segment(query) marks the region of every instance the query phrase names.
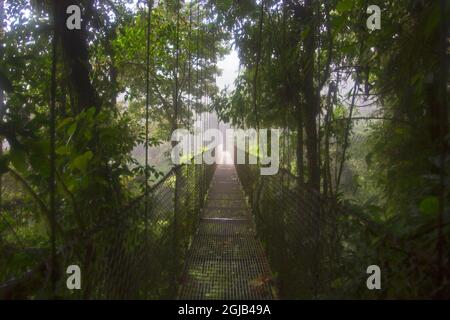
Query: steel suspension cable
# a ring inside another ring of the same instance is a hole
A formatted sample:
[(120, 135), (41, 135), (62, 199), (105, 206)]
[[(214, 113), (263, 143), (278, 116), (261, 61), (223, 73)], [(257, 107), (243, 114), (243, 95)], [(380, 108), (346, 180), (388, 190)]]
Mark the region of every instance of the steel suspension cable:
[[(172, 288), (172, 293), (174, 297), (176, 295), (177, 285), (177, 271), (179, 254), (178, 249), (178, 225), (179, 203), (179, 184), (181, 183), (180, 170), (176, 170), (175, 175), (174, 203), (173, 236), (173, 251), (174, 257), (173, 261)], [(173, 117), (172, 130), (176, 130), (178, 126), (179, 107), (178, 100), (179, 82), (178, 84), (179, 62), (179, 35), (180, 13), (180, 0), (177, 0), (176, 5), (176, 29), (175, 62), (175, 68), (174, 72), (175, 80), (175, 84), (173, 101), (174, 105), (174, 113)]]
[(148, 209), (148, 193), (149, 187), (148, 183), (149, 177), (148, 151), (149, 139), (149, 118), (150, 96), (150, 92), (149, 88), (150, 84), (150, 63), (151, 21), (151, 15), (153, 0), (147, 0), (147, 19), (146, 42), (146, 89), (145, 122), (145, 172), (144, 170), (145, 178), (145, 198), (144, 203), (145, 225), (145, 231), (147, 231)]
[[(4, 10), (4, 0), (0, 0), (0, 43), (3, 43), (4, 39), (4, 31), (3, 33), (4, 25), (4, 21), (5, 17)], [(5, 107), (4, 102), (4, 93), (3, 88), (4, 87), (0, 86), (0, 119), (1, 123), (3, 121), (4, 107)], [(0, 214), (1, 216), (3, 205), (3, 174), (0, 174)], [(3, 137), (0, 137), (0, 156), (4, 155), (3, 154)], [(0, 60), (4, 61), (3, 60), (3, 50), (0, 50)]]
[(261, 0), (260, 11), (260, 16), (258, 26), (258, 45), (256, 55), (255, 69), (254, 73), (253, 82), (253, 89), (252, 93), (253, 103), (253, 109), (255, 114), (255, 118), (257, 133), (257, 144), (256, 148), (257, 152), (257, 160), (259, 164), (260, 151), (259, 148), (259, 134), (260, 124), (258, 102), (258, 92), (257, 88), (258, 80), (258, 76), (260, 65), (261, 56), (262, 36), (263, 29), (264, 11), (264, 1), (266, 0)]
[[(191, 102), (192, 93), (191, 92), (191, 67), (192, 69), (191, 60), (192, 56), (191, 51), (192, 21), (192, 5), (193, 4), (189, 3), (189, 22), (188, 43), (188, 99), (187, 103), (188, 113), (189, 116), (192, 109)], [(188, 130), (190, 130), (190, 123), (188, 120)]]
[[(213, 84), (216, 85), (217, 79), (217, 75), (216, 71), (217, 65), (217, 59), (216, 40), (216, 29), (217, 28), (213, 27), (212, 37), (213, 41), (213, 60), (214, 64), (213, 77)], [(217, 149), (215, 147), (214, 154), (215, 161), (217, 161), (216, 153)], [(213, 119), (210, 119), (211, 123), (211, 129), (213, 126)], [(213, 114), (212, 110), (210, 111), (211, 115)], [(222, 147), (223, 145), (223, 140), (222, 142)]]
[[(201, 91), (200, 76), (200, 58), (199, 51), (200, 25), (200, 0), (197, 0), (197, 27), (196, 48), (196, 62), (197, 66), (196, 75), (196, 83), (198, 91), (197, 94), (196, 99), (196, 103), (198, 109)], [(201, 142), (196, 145), (195, 153), (197, 150), (198, 149)], [(196, 119), (198, 122), (199, 116), (196, 110)], [(200, 120), (201, 122), (201, 117)]]
[[(201, 50), (203, 57), (202, 56), (203, 61), (201, 70), (202, 94), (202, 102), (203, 106), (206, 105), (207, 101), (206, 86), (205, 87), (206, 80), (205, 82), (206, 72), (206, 56), (205, 51), (207, 51), (202, 49), (205, 47), (205, 28), (202, 24), (201, 42), (203, 47), (201, 49), (203, 50)], [(202, 117), (202, 148), (201, 152), (203, 158), (203, 153), (205, 149), (204, 132), (206, 127), (205, 126), (205, 114), (204, 110), (201, 115)], [(206, 169), (205, 171), (205, 167), (203, 164), (202, 183), (203, 189), (202, 198), (204, 199), (205, 193), (206, 195), (205, 179)], [(206, 15), (206, 10), (205, 12), (205, 17)], [(203, 20), (202, 23), (203, 25)]]
[(50, 145), (50, 171), (49, 180), (50, 224), (51, 259), (51, 291), (54, 298), (56, 297), (56, 281), (57, 276), (56, 263), (57, 265), (56, 256), (56, 179), (56, 133), (55, 129), (56, 125), (56, 95), (57, 85), (56, 81), (57, 67), (57, 53), (58, 29), (57, 17), (58, 11), (58, 1), (54, 0), (53, 3), (53, 27), (52, 50), (51, 88), (50, 101), (50, 116), (49, 123)]
[(173, 126), (174, 126), (173, 130), (178, 128), (176, 127), (178, 126), (179, 106), (178, 100), (179, 82), (178, 76), (179, 70), (179, 35), (180, 13), (180, 0), (177, 0), (176, 5), (177, 6), (176, 11), (176, 37), (175, 54), (176, 58), (175, 65), (175, 73), (174, 71), (175, 77), (174, 100), (174, 117), (173, 122), (174, 120)]
[[(192, 108), (191, 101), (192, 97), (191, 86), (191, 67), (192, 69), (191, 61), (192, 57), (191, 48), (192, 26), (192, 1), (189, 4), (189, 22), (188, 41), (188, 45), (187, 43), (188, 49), (188, 99), (187, 103), (188, 115), (188, 128), (187, 126), (189, 139), (188, 144), (188, 156), (189, 162), (186, 168), (186, 173), (187, 179), (191, 179), (190, 175), (191, 173), (189, 169), (191, 164), (196, 161), (192, 159), (192, 154), (195, 158), (195, 149), (191, 155), (191, 151), (193, 146), (193, 142), (191, 138), (191, 124), (190, 126)], [(192, 201), (193, 199), (193, 207), (195, 212), (195, 202), (196, 190), (192, 190), (193, 194)], [(193, 168), (194, 180), (195, 182), (195, 165)]]
[[(200, 0), (197, 0), (197, 16), (196, 23), (197, 21), (196, 32), (197, 30), (196, 39), (196, 81), (195, 81), (197, 89), (196, 100), (196, 108), (195, 113), (196, 129), (198, 129), (198, 126), (201, 125), (201, 114), (202, 113), (198, 114), (200, 97), (201, 92), (200, 79), (200, 53), (199, 49), (200, 19)], [(196, 131), (194, 139), (195, 144), (194, 148), (194, 167), (196, 167), (195, 172), (195, 180), (197, 183), (197, 179), (200, 183), (201, 176), (201, 171), (196, 169), (198, 168), (195, 165), (199, 163), (198, 154), (199, 149), (201, 145), (201, 141), (198, 141), (198, 133)], [(197, 208), (200, 210), (201, 204), (201, 200), (203, 192), (202, 184), (199, 183), (198, 198)], [(200, 149), (200, 155), (202, 152)], [(200, 136), (201, 138), (201, 131)]]

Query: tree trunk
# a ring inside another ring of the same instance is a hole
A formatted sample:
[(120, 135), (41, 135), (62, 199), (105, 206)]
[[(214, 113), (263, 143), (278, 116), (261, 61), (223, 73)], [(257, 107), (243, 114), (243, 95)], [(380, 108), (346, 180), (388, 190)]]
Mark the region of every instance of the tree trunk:
[[(447, 50), (447, 40), (448, 30), (446, 13), (448, 9), (445, 0), (442, 0), (438, 3), (433, 4), (438, 6), (441, 14), (440, 19), (440, 24), (436, 31), (433, 41), (435, 45), (438, 62), (435, 69), (431, 75), (426, 87), (427, 111), (429, 119), (429, 126), (432, 148), (432, 156), (438, 156), (439, 166), (432, 166), (432, 172), (439, 176), (439, 184), (432, 190), (439, 200), (439, 205), (437, 223), (438, 235), (436, 247), (437, 253), (437, 273), (435, 277), (437, 291), (434, 298), (443, 298), (445, 295), (443, 282), (445, 281), (445, 262), (450, 265), (450, 258), (445, 251), (446, 245), (446, 238), (443, 231), (444, 221), (445, 207), (448, 202), (447, 189), (445, 182), (448, 176), (448, 172), (446, 172), (446, 161), (448, 153), (448, 147), (447, 137), (449, 130), (448, 126), (449, 118), (447, 102), (448, 97), (447, 86), (447, 75), (448, 69)], [(444, 257), (445, 253), (448, 257)]]
[[(86, 1), (76, 0), (55, 0), (57, 5), (57, 14), (54, 18), (60, 35), (60, 39), (65, 63), (67, 64), (69, 75), (69, 80), (74, 90), (75, 100), (75, 109), (77, 113), (81, 112), (91, 107), (95, 107), (98, 112), (100, 107), (96, 91), (92, 84), (89, 76), (91, 67), (89, 57), (86, 28), (86, 23), (83, 19), (81, 30), (69, 30), (66, 26), (66, 21), (67, 17), (66, 10), (69, 5), (77, 5), (83, 9), (82, 3)], [(86, 5), (92, 5), (91, 1), (87, 1)]]

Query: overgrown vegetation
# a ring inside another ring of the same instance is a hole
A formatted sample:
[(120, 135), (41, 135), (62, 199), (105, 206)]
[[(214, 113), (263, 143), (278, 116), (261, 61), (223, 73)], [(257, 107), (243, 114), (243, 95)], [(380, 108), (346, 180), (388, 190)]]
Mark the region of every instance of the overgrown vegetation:
[[(331, 197), (359, 215), (346, 215), (337, 222), (336, 230), (346, 230), (347, 238), (340, 239), (344, 250), (337, 263), (342, 267), (331, 280), (332, 288), (314, 292), (318, 296), (404, 298), (443, 297), (449, 295), (449, 277), (448, 242), (449, 238), (448, 157), (448, 25), (449, 8), (441, 1), (353, 1), (348, 0), (326, 1), (262, 1), (215, 1), (220, 23), (233, 33), (242, 68), (231, 97), (224, 95), (217, 105), (218, 114), (236, 125), (256, 128), (279, 127), (284, 129), (282, 140), (283, 167), (296, 175), (298, 185), (315, 189), (326, 199)], [(375, 263), (384, 270), (385, 288), (376, 295), (365, 288), (365, 267)], [(370, 3), (382, 7), (382, 28), (371, 32), (366, 27), (366, 8)], [(276, 194), (264, 195), (265, 186), (259, 186), (262, 206), (268, 198), (276, 202), (281, 214), (289, 214), (287, 204)], [(309, 272), (299, 266), (298, 273)], [(304, 297), (314, 293), (308, 290)]]
[[(160, 169), (168, 164), (137, 161), (133, 156), (133, 150), (168, 144), (171, 131), (179, 127), (191, 128), (199, 114), (214, 109), (222, 120), (237, 127), (282, 128), (281, 147), (281, 165), (292, 181), (282, 180), (289, 192), (305, 188), (348, 212), (336, 221), (336, 230), (346, 230), (345, 237), (338, 239), (342, 254), (336, 257), (334, 277), (318, 293), (301, 287), (288, 292), (288, 297), (415, 298), (442, 298), (450, 296), (449, 224), (448, 89), (448, 26), (450, 6), (444, 1), (375, 0), (370, 3), (382, 7), (382, 28), (370, 32), (366, 27), (368, 1), (362, 0), (295, 1), (253, 0), (196, 1), (188, 2), (173, 0), (155, 1), (149, 14), (146, 1), (95, 0), (84, 1), (52, 0), (0, 0), (0, 131), (1, 141), (0, 284), (12, 279), (26, 279), (25, 272), (36, 269), (45, 275), (41, 281), (47, 291), (31, 296), (51, 296), (49, 269), (53, 234), (58, 251), (74, 241), (81, 261), (88, 264), (93, 257), (87, 248), (95, 239), (88, 236), (107, 219), (123, 217), (123, 209), (161, 177)], [(232, 92), (219, 92), (215, 82), (218, 61), (226, 54), (229, 42), (238, 50), (241, 67)], [(383, 271), (383, 291), (371, 292), (365, 288), (366, 266), (378, 264)], [(83, 15), (82, 31), (70, 31), (64, 26), (68, 3), (80, 5)], [(55, 140), (53, 145), (50, 114), (53, 97), (55, 101)], [(168, 297), (169, 288), (152, 291), (151, 298)], [(262, 187), (266, 199), (281, 199), (276, 191), (272, 194)], [(52, 97), (52, 68), (57, 91)], [(56, 56), (52, 55), (52, 43), (56, 43)], [(56, 164), (50, 166), (52, 150)], [(129, 230), (140, 230), (138, 224)]]

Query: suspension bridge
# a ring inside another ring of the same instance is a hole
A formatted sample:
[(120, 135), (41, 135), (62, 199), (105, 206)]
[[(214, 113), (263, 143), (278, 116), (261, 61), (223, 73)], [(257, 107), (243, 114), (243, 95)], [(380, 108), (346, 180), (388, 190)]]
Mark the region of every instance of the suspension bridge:
[(273, 289), (271, 283), (271, 274), (269, 265), (263, 249), (256, 235), (255, 227), (240, 184), (237, 174), (233, 165), (219, 165), (215, 171), (200, 220), (199, 226), (190, 249), (182, 279), (180, 299), (269, 299), (274, 297)]
[[(165, 176), (152, 186), (148, 185), (149, 173), (145, 170), (145, 190), (143, 194), (124, 206), (107, 212), (101, 212), (79, 230), (69, 230), (61, 236), (56, 228), (57, 216), (56, 185), (56, 109), (58, 28), (54, 26), (50, 118), (50, 201), (48, 210), (51, 234), (44, 260), (33, 260), (32, 267), (19, 273), (14, 269), (15, 276), (0, 285), (0, 299), (32, 298), (83, 299), (264, 299), (320, 297), (321, 292), (329, 292), (339, 262), (341, 230), (336, 229), (336, 221), (342, 212), (334, 202), (323, 198), (318, 192), (300, 184), (290, 170), (282, 170), (274, 176), (261, 176), (259, 165), (216, 165), (198, 164), (194, 161), (173, 167)], [(145, 168), (148, 168), (150, 88), (150, 28), (151, 2), (149, 2), (146, 39)], [(67, 266), (80, 266), (82, 288), (73, 291), (67, 287)], [(173, 124), (176, 129), (180, 121), (180, 109), (179, 94), (175, 94)], [(175, 75), (178, 75), (178, 42), (179, 8), (177, 8), (176, 55)], [(179, 92), (178, 77), (175, 77), (175, 93)], [(203, 87), (204, 77), (200, 83), (197, 70), (197, 81)]]
[[(118, 212), (113, 212), (101, 222), (80, 236), (58, 248), (56, 259), (58, 268), (55, 293), (57, 298), (113, 299), (267, 299), (313, 297), (329, 286), (337, 267), (340, 253), (339, 239), (342, 234), (332, 225), (340, 212), (331, 202), (323, 201), (317, 193), (303, 186), (297, 186), (295, 176), (283, 169), (275, 176), (260, 176), (259, 165), (239, 164), (197, 164), (193, 162), (175, 167), (144, 194)], [(36, 298), (48, 296), (50, 289), (50, 260), (40, 262), (34, 268), (0, 286), (0, 297), (4, 299), (21, 298)], [(65, 268), (70, 265), (79, 265), (82, 273), (82, 286), (80, 290), (67, 290)]]

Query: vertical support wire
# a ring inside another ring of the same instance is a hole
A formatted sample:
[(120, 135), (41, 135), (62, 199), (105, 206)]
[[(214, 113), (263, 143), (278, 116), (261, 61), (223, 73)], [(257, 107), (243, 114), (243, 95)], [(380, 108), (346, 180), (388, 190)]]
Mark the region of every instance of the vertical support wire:
[[(175, 178), (174, 201), (174, 208), (173, 231), (173, 252), (174, 256), (173, 263), (172, 294), (175, 298), (177, 291), (177, 275), (178, 261), (180, 252), (178, 250), (178, 232), (179, 198), (179, 185), (181, 181), (180, 177), (181, 167), (175, 169)], [(176, 32), (175, 59), (175, 80), (174, 97), (173, 101), (174, 105), (174, 109), (173, 130), (176, 130), (178, 126), (179, 107), (178, 100), (179, 82), (178, 84), (179, 61), (179, 35), (180, 13), (180, 7), (181, 3), (180, 0), (176, 0)]]
[[(264, 12), (265, 8), (264, 3), (265, 0), (261, 0), (260, 9), (260, 15), (258, 25), (259, 30), (258, 33), (258, 41), (257, 39), (258, 45), (256, 55), (255, 68), (253, 80), (252, 100), (253, 104), (253, 108), (255, 115), (255, 120), (257, 136), (256, 154), (256, 160), (258, 164), (260, 163), (259, 134), (260, 128), (259, 109), (258, 102), (260, 103), (258, 96), (259, 91), (257, 87), (258, 81), (258, 75), (260, 67), (261, 60), (262, 42), (262, 37), (264, 16)], [(250, 142), (249, 144), (249, 153), (250, 151)]]
[[(0, 43), (4, 43), (4, 32), (3, 34), (5, 16), (4, 5), (4, 0), (0, 0)], [(0, 85), (0, 122), (4, 121), (3, 120), (4, 108), (5, 107), (4, 102), (4, 94), (3, 89)], [(1, 217), (3, 206), (3, 176), (4, 175), (0, 174), (0, 215)], [(3, 155), (3, 144), (4, 138), (0, 136), (0, 156)], [(0, 48), (0, 60), (3, 61), (3, 56), (4, 56), (3, 52), (3, 48)]]
[(177, 0), (176, 5), (176, 16), (177, 14), (176, 21), (176, 37), (175, 54), (176, 58), (175, 65), (175, 73), (174, 106), (174, 113), (175, 111), (174, 118), (174, 129), (176, 129), (178, 125), (178, 121), (179, 105), (178, 101), (179, 81), (178, 77), (179, 67), (179, 35), (180, 13), (180, 0)]
[[(201, 89), (202, 98), (202, 102), (205, 106), (207, 102), (206, 99), (207, 95), (205, 83), (206, 73), (206, 50), (202, 50), (205, 48), (205, 36), (206, 30), (203, 30), (205, 26), (202, 26), (201, 38), (201, 42), (203, 47), (201, 49), (203, 57), (202, 59), (203, 61), (201, 71), (202, 91)], [(202, 136), (202, 150), (201, 148), (202, 161), (202, 206), (204, 205), (204, 201), (206, 192), (205, 187), (205, 164), (203, 160), (203, 155), (205, 147), (204, 137), (205, 125), (205, 117), (204, 112), (201, 113), (202, 126), (202, 130), (201, 134)], [(207, 13), (205, 9), (205, 18)]]
[[(191, 67), (192, 69), (191, 60), (192, 56), (191, 53), (192, 19), (192, 4), (193, 3), (189, 2), (189, 20), (188, 43), (188, 93), (187, 91), (188, 97), (187, 103), (188, 115), (188, 122), (187, 120), (188, 126), (189, 137), (188, 146), (188, 161), (186, 169), (186, 180), (188, 184), (191, 180), (190, 174), (192, 174), (190, 167), (192, 164), (191, 150), (192, 148), (192, 141), (190, 138), (190, 132), (191, 128), (190, 124), (191, 116), (190, 118), (192, 108), (191, 103), (191, 96), (192, 98), (191, 89)], [(195, 199), (195, 187), (190, 192), (192, 192), (192, 199)], [(191, 206), (191, 199), (189, 199), (188, 205)], [(195, 211), (195, 205), (194, 207), (194, 213)], [(188, 191), (185, 193), (188, 194)]]
[[(212, 71), (213, 73), (213, 78), (212, 76), (213, 81), (213, 85), (215, 86), (217, 81), (216, 76), (217, 76), (216, 72), (217, 62), (216, 38), (216, 29), (217, 28), (213, 27), (212, 34), (212, 44), (214, 68)], [(213, 151), (212, 150), (214, 157), (214, 165), (216, 164), (217, 160), (217, 155), (216, 150), (217, 152), (217, 147), (215, 147)], [(213, 115), (213, 111), (211, 108), (210, 115), (210, 128), (213, 128), (213, 120), (211, 117), (212, 113)], [(222, 145), (223, 147), (223, 141), (221, 141)], [(208, 177), (208, 183), (209, 181), (209, 175)], [(211, 13), (213, 13), (212, 10)], [(213, 24), (216, 25), (218, 24)]]
[[(198, 111), (199, 105), (201, 102), (201, 95), (202, 91), (200, 79), (200, 70), (201, 66), (200, 61), (200, 6), (200, 0), (197, 0), (197, 25), (196, 48), (196, 83), (198, 92), (196, 98), (196, 106)], [(202, 189), (201, 182), (201, 172), (202, 171), (198, 170), (200, 175), (196, 180), (197, 187), (199, 188), (197, 196), (198, 196), (198, 210), (200, 210), (201, 206)], [(195, 159), (199, 156), (197, 152), (200, 146), (200, 154), (202, 153), (201, 146), (201, 141), (196, 140), (195, 155)], [(198, 124), (202, 125), (201, 118), (201, 111), (200, 116), (196, 110), (196, 119)], [(200, 137), (202, 136), (202, 132), (200, 130)]]
[(146, 89), (145, 122), (145, 172), (144, 170), (145, 178), (144, 212), (145, 218), (145, 237), (147, 240), (148, 220), (148, 195), (149, 187), (148, 182), (149, 178), (148, 157), (149, 131), (149, 117), (150, 95), (150, 89), (149, 91), (150, 83), (150, 48), (151, 26), (151, 14), (153, 2), (152, 0), (147, 0), (147, 15), (146, 50)]
[(58, 39), (57, 14), (57, 0), (53, 1), (53, 27), (52, 50), (51, 88), (50, 107), (49, 132), (50, 136), (50, 171), (49, 180), (50, 224), (51, 259), (51, 291), (53, 298), (56, 298), (56, 282), (57, 274), (56, 267), (57, 269), (56, 252), (56, 178), (56, 154), (55, 150), (56, 146), (56, 134), (55, 130), (56, 114), (56, 93), (57, 85), (56, 81), (57, 67), (57, 43)]

